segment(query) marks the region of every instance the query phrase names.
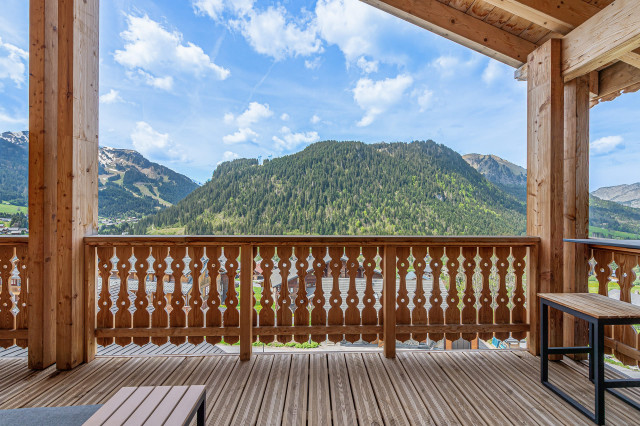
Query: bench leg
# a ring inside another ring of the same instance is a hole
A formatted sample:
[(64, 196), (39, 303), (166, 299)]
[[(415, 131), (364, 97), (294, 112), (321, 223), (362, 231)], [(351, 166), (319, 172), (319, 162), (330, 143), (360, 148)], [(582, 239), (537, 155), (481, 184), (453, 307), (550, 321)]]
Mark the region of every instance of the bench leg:
[(594, 364), (595, 366), (594, 357), (594, 352), (593, 354), (594, 346), (594, 324), (591, 322), (589, 322), (589, 348), (590, 346), (592, 352), (589, 355), (589, 379), (592, 383), (594, 380)]
[(197, 426), (205, 426), (206, 416), (205, 401), (204, 398), (198, 409), (197, 414)]
[(594, 331), (593, 335), (594, 341), (594, 350), (593, 354), (594, 362), (589, 364), (594, 364), (595, 403), (595, 423), (599, 425), (603, 425), (605, 420), (605, 390), (604, 375), (605, 371), (604, 366), (604, 327), (599, 320), (594, 326)]
[(541, 372), (541, 382), (543, 383), (548, 382), (548, 349), (549, 345), (548, 334), (548, 306), (543, 299), (540, 302), (540, 337), (541, 341), (540, 348)]

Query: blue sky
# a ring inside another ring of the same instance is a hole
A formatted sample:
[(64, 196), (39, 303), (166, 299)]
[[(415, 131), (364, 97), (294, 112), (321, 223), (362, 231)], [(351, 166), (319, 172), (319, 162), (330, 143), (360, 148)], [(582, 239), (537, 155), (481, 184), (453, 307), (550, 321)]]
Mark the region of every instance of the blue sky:
[[(219, 162), (237, 157), (280, 156), (293, 153), (318, 140), (401, 141), (432, 139), (462, 153), (493, 153), (521, 165), (526, 165), (526, 84), (513, 80), (513, 69), (355, 0), (113, 0), (101, 2), (100, 55), (100, 145), (134, 149), (200, 182), (206, 181)], [(591, 110), (591, 188), (640, 181), (640, 150), (639, 131), (640, 96), (637, 92), (597, 106)], [(28, 2), (24, 0), (3, 0), (3, 13), (0, 17), (0, 131), (26, 129), (28, 109)]]

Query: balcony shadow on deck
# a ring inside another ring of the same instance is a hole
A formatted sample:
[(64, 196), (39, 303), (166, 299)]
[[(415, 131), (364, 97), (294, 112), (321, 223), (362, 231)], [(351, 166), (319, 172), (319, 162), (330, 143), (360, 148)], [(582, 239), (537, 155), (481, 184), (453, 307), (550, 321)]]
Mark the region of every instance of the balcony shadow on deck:
[[(101, 357), (72, 371), (58, 373), (53, 367), (40, 372), (28, 371), (25, 359), (0, 359), (0, 409), (26, 407), (102, 404), (122, 386), (204, 384), (207, 388), (207, 412), (209, 424), (250, 424), (255, 422), (273, 424), (419, 424), (590, 424), (587, 419), (539, 384), (539, 359), (521, 351), (430, 352), (399, 351), (396, 360), (387, 360), (377, 353), (260, 354), (243, 363), (235, 356)], [(593, 385), (587, 381), (585, 365), (566, 360), (551, 365), (551, 380), (566, 389), (577, 399), (588, 407), (593, 407)], [(640, 424), (640, 413), (607, 394), (607, 424)], [(625, 390), (633, 400), (640, 400), (640, 390)]]

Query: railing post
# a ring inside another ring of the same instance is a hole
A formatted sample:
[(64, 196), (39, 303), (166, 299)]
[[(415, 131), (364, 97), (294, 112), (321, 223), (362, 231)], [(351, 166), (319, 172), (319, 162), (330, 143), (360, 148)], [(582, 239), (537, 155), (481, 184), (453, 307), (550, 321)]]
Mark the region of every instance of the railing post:
[(85, 282), (85, 289), (84, 293), (85, 297), (84, 303), (85, 309), (84, 336), (84, 362), (87, 363), (95, 360), (96, 350), (96, 345), (95, 330), (97, 325), (96, 316), (96, 294), (97, 272), (97, 251), (96, 247), (85, 245), (85, 262), (84, 266)]
[(253, 287), (252, 283), (253, 267), (253, 246), (248, 244), (241, 247), (241, 262), (240, 285), (240, 361), (246, 361), (250, 359), (252, 351), (253, 305)]
[(384, 246), (383, 269), (384, 273), (383, 280), (383, 328), (384, 354), (386, 358), (395, 358), (396, 354), (396, 264), (397, 260), (396, 255), (396, 246)]
[(540, 351), (539, 344), (540, 329), (539, 304), (537, 293), (539, 292), (538, 271), (538, 264), (539, 260), (538, 253), (538, 244), (528, 247), (527, 260), (527, 277), (528, 321), (530, 329), (527, 342), (529, 352), (534, 356), (538, 356)]

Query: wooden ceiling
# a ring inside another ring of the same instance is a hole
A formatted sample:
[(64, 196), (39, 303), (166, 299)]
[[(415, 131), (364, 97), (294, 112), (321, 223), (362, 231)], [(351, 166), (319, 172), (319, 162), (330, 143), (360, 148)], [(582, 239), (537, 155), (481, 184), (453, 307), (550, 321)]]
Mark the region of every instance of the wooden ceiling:
[[(550, 38), (563, 38), (615, 0), (360, 0), (362, 1), (516, 68), (522, 67), (526, 63), (528, 55)], [(616, 74), (616, 81), (606, 81), (594, 85), (593, 99), (608, 100), (624, 91), (636, 90), (640, 81), (640, 48), (612, 58), (595, 70), (600, 71), (617, 66), (606, 75), (607, 79)], [(599, 86), (610, 91), (599, 94), (595, 89)], [(598, 82), (598, 74), (592, 80)]]

